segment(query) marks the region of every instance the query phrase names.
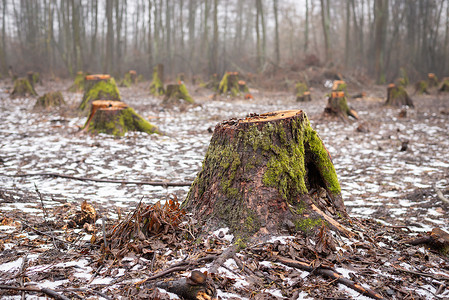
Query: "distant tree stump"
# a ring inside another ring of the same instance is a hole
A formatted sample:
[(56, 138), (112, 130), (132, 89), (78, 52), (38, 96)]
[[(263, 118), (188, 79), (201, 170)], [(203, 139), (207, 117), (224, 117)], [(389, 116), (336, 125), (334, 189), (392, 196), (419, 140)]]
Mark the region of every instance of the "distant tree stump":
[(49, 92), (38, 98), (35, 104), (34, 108), (49, 108), (64, 105), (66, 104), (63, 97), (62, 93), (58, 91), (59, 92)]
[(164, 68), (162, 64), (159, 64), (154, 67), (153, 72), (153, 76), (152, 81), (150, 85), (150, 93), (155, 96), (159, 96), (164, 95), (165, 92), (163, 83), (164, 73)]
[(138, 131), (145, 132), (149, 134), (155, 133), (159, 133), (158, 128), (147, 121), (124, 103), (120, 101), (102, 100), (97, 100), (92, 102), (91, 108), (91, 112), (83, 128), (86, 131), (93, 133), (104, 133), (116, 136), (122, 136), (129, 131)]
[(404, 88), (400, 86), (396, 86), (395, 84), (389, 84), (387, 90), (387, 99), (385, 105), (400, 107), (406, 105), (412, 108), (414, 107), (412, 99), (410, 98)]
[(358, 116), (355, 110), (352, 109), (348, 106), (347, 99), (343, 90), (338, 92), (331, 92), (327, 105), (324, 110), (324, 116), (329, 117), (336, 117), (344, 121), (348, 121), (350, 116), (358, 120)]
[(126, 73), (125, 74), (123, 79), (120, 83), (119, 85), (125, 87), (129, 87), (132, 85), (137, 83), (137, 75), (136, 71), (132, 70), (131, 70)]
[(167, 85), (164, 99), (163, 101), (167, 103), (170, 102), (175, 102), (180, 100), (184, 100), (189, 103), (194, 103), (193, 99), (190, 95), (184, 83), (180, 82), (177, 84), (171, 84)]
[(80, 110), (86, 110), (89, 106), (92, 101), (97, 100), (103, 99), (120, 101), (121, 99), (115, 80), (109, 75), (105, 74), (97, 74), (95, 75), (91, 75), (85, 76), (85, 90), (82, 101), (79, 107)]
[(42, 84), (41, 77), (40, 79), (40, 74), (37, 72), (30, 71), (28, 72), (27, 73), (27, 77), (30, 83), (33, 87), (34, 88), (37, 83), (38, 83)]
[(416, 81), (414, 88), (415, 86), (415, 94), (421, 95), (424, 94), (430, 94), (429, 92), (429, 88), (428, 81), (426, 80), (421, 80), (417, 82)]
[(401, 86), (406, 87), (409, 85), (409, 78), (405, 69), (404, 68), (400, 68), (400, 78), (397, 79), (397, 85)]
[(443, 78), (442, 82), (438, 90), (440, 92), (449, 92), (449, 77), (444, 77), (446, 78)]
[(335, 92), (345, 92), (343, 93), (347, 94), (347, 84), (342, 80), (336, 80), (333, 82), (332, 91)]
[(341, 196), (340, 186), (330, 156), (318, 135), (311, 127), (306, 114), (300, 110), (290, 110), (251, 116), (245, 119), (224, 121), (216, 126), (200, 172), (193, 183), (182, 207), (192, 212), (197, 219), (204, 221), (207, 229), (215, 229), (222, 226), (228, 226), (237, 236), (248, 237), (253, 234), (263, 235), (271, 233), (302, 231), (306, 233), (311, 233), (323, 224), (321, 215), (316, 211), (325, 212), (332, 216), (347, 215)]
[(84, 90), (84, 85), (85, 79), (86, 73), (85, 75), (82, 71), (78, 71), (76, 76), (74, 80), (74, 83), (69, 87), (68, 91), (71, 92), (83, 92)]
[[(241, 91), (241, 88), (239, 84), (239, 77), (238, 72), (226, 72), (223, 76), (222, 80), (220, 82), (218, 89), (219, 94), (223, 94), (228, 95), (235, 97), (239, 95)], [(246, 82), (245, 85), (246, 87)]]
[(428, 73), (428, 77), (427, 82), (428, 80), (428, 86), (431, 88), (436, 87), (440, 84), (439, 83), (437, 76), (433, 73)]
[(220, 83), (220, 80), (218, 79), (218, 75), (214, 73), (211, 77), (209, 81), (208, 82), (203, 84), (204, 87), (210, 89), (212, 89), (214, 91), (218, 91)]
[(312, 100), (310, 92), (308, 87), (306, 83), (300, 82), (298, 83), (297, 83), (295, 87), (296, 95), (296, 101), (301, 102), (307, 102)]
[(14, 87), (12, 92), (11, 95), (12, 98), (26, 97), (31, 96), (37, 96), (37, 94), (33, 86), (27, 78), (19, 78), (14, 81)]

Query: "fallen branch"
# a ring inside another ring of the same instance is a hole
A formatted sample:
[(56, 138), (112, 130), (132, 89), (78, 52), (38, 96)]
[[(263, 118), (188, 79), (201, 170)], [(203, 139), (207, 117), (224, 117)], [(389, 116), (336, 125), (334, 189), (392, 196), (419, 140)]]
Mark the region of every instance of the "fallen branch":
[(152, 181), (126, 181), (115, 179), (99, 179), (84, 177), (79, 177), (68, 175), (53, 173), (31, 173), (29, 174), (20, 174), (12, 175), (0, 174), (1, 176), (10, 177), (23, 177), (42, 176), (46, 176), (63, 178), (82, 181), (86, 181), (101, 182), (108, 183), (129, 184), (142, 185), (161, 186), (166, 187), (171, 186), (175, 187), (180, 186), (189, 186), (192, 184), (189, 182), (174, 182)]
[(321, 210), (314, 204), (311, 204), (311, 208), (317, 213), (320, 215), (328, 222), (334, 227), (342, 233), (347, 237), (350, 238), (355, 236), (355, 234), (351, 231), (326, 214)]
[(424, 277), (428, 277), (437, 280), (444, 280), (449, 281), (449, 277), (445, 276), (441, 274), (436, 274), (417, 272), (405, 269), (393, 264), (393, 268), (399, 271), (415, 275)]
[(52, 298), (59, 300), (70, 300), (69, 298), (56, 292), (52, 290), (47, 288), (29, 287), (20, 287), (4, 285), (0, 285), (0, 289), (12, 290), (30, 292), (37, 292), (42, 293)]
[(303, 262), (280, 256), (272, 256), (273, 261), (281, 263), (286, 265), (290, 267), (297, 268), (309, 272), (314, 272), (321, 275), (328, 277), (368, 297), (375, 299), (386, 299), (376, 292), (370, 289), (365, 288), (359, 284), (352, 281), (344, 277), (339, 273), (335, 270), (330, 268), (324, 268), (320, 267), (316, 268), (310, 264)]

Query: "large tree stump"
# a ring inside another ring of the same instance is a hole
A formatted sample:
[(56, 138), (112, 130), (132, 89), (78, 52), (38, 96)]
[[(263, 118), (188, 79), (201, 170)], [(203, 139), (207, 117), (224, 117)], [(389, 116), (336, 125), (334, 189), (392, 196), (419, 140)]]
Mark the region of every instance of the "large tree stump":
[(176, 102), (180, 100), (184, 100), (189, 103), (194, 103), (193, 99), (190, 95), (184, 83), (180, 82), (177, 84), (171, 84), (167, 85), (165, 93), (165, 96), (163, 101), (166, 103), (171, 102)]
[(414, 86), (415, 90), (415, 94), (421, 95), (424, 94), (430, 94), (429, 89), (428, 81), (426, 80), (421, 80), (417, 82), (416, 82)]
[(405, 105), (413, 108), (414, 107), (412, 99), (410, 98), (405, 90), (402, 86), (397, 86), (394, 84), (389, 84), (387, 90), (387, 99), (385, 103), (385, 105), (400, 107)]
[(115, 81), (110, 75), (104, 74), (98, 74), (94, 75), (89, 75), (85, 77), (85, 90), (82, 101), (79, 107), (80, 110), (84, 110), (88, 108), (90, 103), (95, 100), (103, 99), (120, 101), (121, 99), (120, 94)]
[(330, 96), (329, 96), (327, 105), (324, 110), (324, 116), (334, 118), (338, 118), (344, 121), (348, 121), (350, 116), (358, 120), (358, 116), (355, 110), (351, 109), (348, 105), (346, 95), (342, 90), (337, 92), (331, 92)]
[(229, 227), (237, 236), (248, 237), (253, 234), (263, 235), (288, 231), (312, 232), (323, 224), (323, 211), (331, 216), (346, 215), (339, 184), (335, 170), (329, 154), (316, 132), (312, 129), (306, 114), (300, 110), (274, 112), (261, 115), (253, 115), (245, 119), (224, 121), (216, 126), (204, 160), (202, 169), (198, 174), (182, 206), (193, 213), (197, 219), (204, 221), (206, 229), (214, 229), (223, 226)]
[(159, 64), (154, 67), (153, 72), (153, 76), (152, 81), (150, 85), (150, 93), (155, 96), (159, 96), (164, 95), (165, 92), (163, 83), (164, 77), (164, 68), (162, 64)]
[(37, 94), (33, 86), (27, 78), (19, 78), (14, 81), (14, 85), (13, 90), (11, 93), (11, 97), (13, 98), (24, 97), (33, 96), (37, 96)]
[(137, 73), (135, 70), (131, 70), (126, 73), (125, 74), (121, 82), (120, 81), (120, 86), (125, 87), (129, 87), (132, 85), (137, 83)]
[(40, 74), (37, 72), (29, 71), (28, 73), (27, 71), (27, 76), (28, 80), (33, 87), (34, 89), (35, 85), (35, 84), (39, 83), (42, 84), (41, 77), (40, 79)]
[(35, 104), (34, 108), (49, 108), (64, 105), (66, 104), (63, 97), (62, 93), (58, 91), (59, 92), (49, 92), (38, 98)]
[(308, 87), (306, 83), (302, 82), (298, 82), (295, 87), (296, 97), (296, 101), (301, 102), (311, 101), (311, 95)]
[(74, 82), (69, 88), (68, 91), (71, 92), (83, 92), (84, 90), (84, 86), (85, 78), (86, 74), (85, 74), (81, 71), (79, 71), (75, 77)]
[(345, 92), (343, 93), (347, 94), (347, 84), (342, 80), (336, 80), (333, 82), (332, 91), (335, 92)]
[(122, 137), (127, 131), (138, 131), (145, 132), (149, 134), (154, 133), (159, 133), (158, 128), (147, 121), (124, 103), (120, 101), (102, 100), (97, 100), (92, 102), (91, 112), (83, 128), (86, 131), (93, 133), (104, 133)]

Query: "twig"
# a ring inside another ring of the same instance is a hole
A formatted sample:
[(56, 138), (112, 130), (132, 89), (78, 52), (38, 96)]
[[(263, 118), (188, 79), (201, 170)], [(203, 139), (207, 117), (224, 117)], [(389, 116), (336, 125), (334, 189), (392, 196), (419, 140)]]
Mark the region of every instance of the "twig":
[(324, 268), (320, 267), (315, 269), (312, 265), (307, 263), (303, 262), (280, 256), (272, 256), (273, 261), (281, 263), (291, 267), (297, 268), (305, 271), (310, 272), (315, 271), (315, 273), (328, 277), (366, 296), (370, 297), (374, 299), (385, 299), (383, 296), (374, 291), (370, 289), (365, 288), (359, 284), (352, 281), (344, 277), (339, 273), (335, 270), (330, 268)]
[[(47, 221), (48, 216), (47, 212), (45, 208), (43, 198), (37, 187), (35, 183), (34, 182), (35, 189), (38, 195), (41, 202), (45, 224), (48, 230), (50, 231), (50, 230), (48, 223), (48, 219)], [(53, 239), (52, 240), (53, 246), (57, 249), (59, 249), (57, 245), (56, 246), (55, 237), (52, 235), (49, 236)]]
[(94, 289), (90, 289), (76, 288), (68, 288), (64, 289), (58, 289), (58, 291), (62, 291), (81, 292), (87, 293), (85, 292), (91, 292), (96, 294), (108, 300), (112, 300), (112, 298), (111, 298), (105, 294), (101, 292)]
[[(23, 260), (17, 276), (20, 276), (19, 281), (20, 286), (23, 287), (24, 287), (24, 277), (23, 275), (26, 269), (27, 261), (27, 256), (26, 254), (23, 258)], [(23, 290), (21, 294), (21, 299), (24, 300), (25, 300), (25, 293)]]
[(53, 173), (31, 173), (29, 174), (20, 174), (12, 175), (0, 174), (1, 176), (12, 177), (23, 177), (40, 176), (44, 176), (57, 177), (76, 180), (83, 181), (103, 182), (107, 183), (130, 184), (140, 185), (144, 185), (161, 186), (166, 187), (170, 186), (175, 187), (186, 186), (190, 186), (192, 182), (174, 182), (152, 181), (127, 181), (115, 179), (99, 179), (84, 177), (79, 177), (68, 175)]
[(439, 199), (447, 204), (449, 204), (449, 200), (444, 196), (442, 192), (436, 185), (435, 183), (433, 186), (436, 192)]
[(417, 272), (401, 268), (395, 265), (392, 265), (394, 269), (395, 269), (399, 271), (415, 275), (424, 277), (428, 277), (437, 280), (445, 280), (449, 281), (449, 277), (447, 276), (437, 274), (425, 273)]
[(47, 236), (64, 243), (67, 244), (74, 246), (75, 245), (71, 242), (66, 241), (47, 233), (41, 231), (37, 229), (36, 229), (30, 225), (26, 223), (24, 219), (20, 217), (16, 216), (16, 218), (20, 219), (21, 223), (27, 227), (31, 229), (37, 233), (41, 235)]
[(52, 298), (59, 300), (70, 300), (69, 298), (56, 292), (52, 290), (47, 288), (29, 287), (20, 287), (4, 285), (0, 285), (0, 289), (14, 290), (19, 291), (34, 292), (38, 292), (43, 293)]

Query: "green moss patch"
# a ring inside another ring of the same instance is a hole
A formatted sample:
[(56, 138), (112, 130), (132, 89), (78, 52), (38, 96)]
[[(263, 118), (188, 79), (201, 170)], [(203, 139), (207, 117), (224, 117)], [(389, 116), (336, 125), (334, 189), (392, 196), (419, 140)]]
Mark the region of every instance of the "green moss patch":
[(93, 100), (121, 100), (121, 97), (115, 81), (113, 78), (110, 78), (106, 80), (99, 80), (88, 89), (84, 94), (83, 99), (79, 107), (80, 110), (85, 110), (88, 106)]

